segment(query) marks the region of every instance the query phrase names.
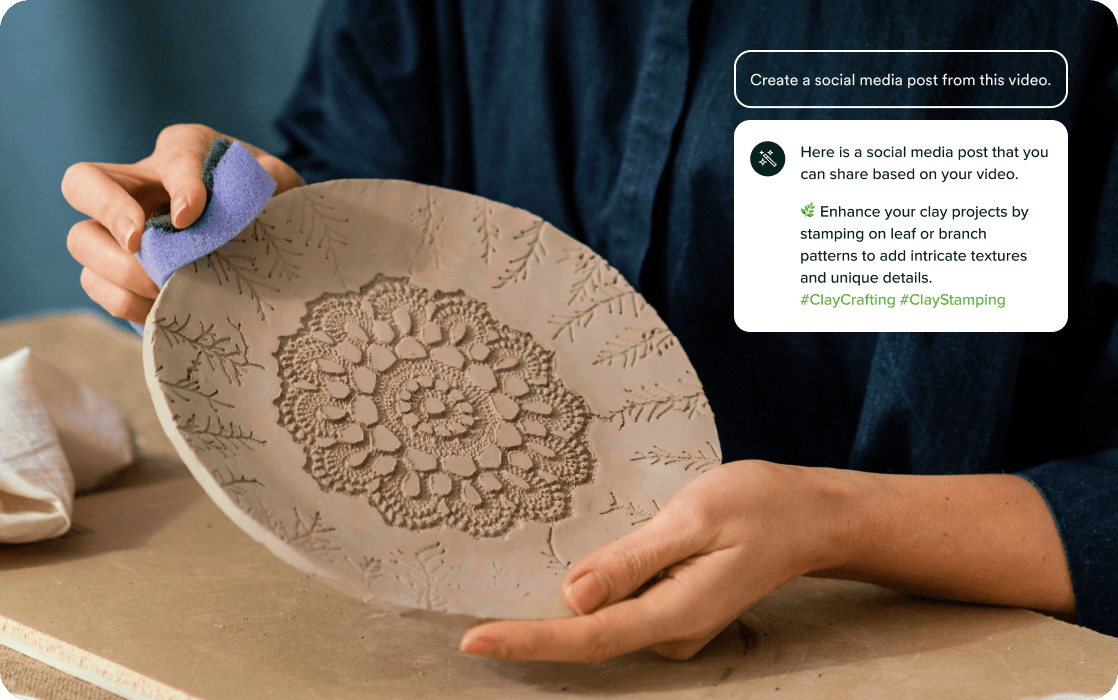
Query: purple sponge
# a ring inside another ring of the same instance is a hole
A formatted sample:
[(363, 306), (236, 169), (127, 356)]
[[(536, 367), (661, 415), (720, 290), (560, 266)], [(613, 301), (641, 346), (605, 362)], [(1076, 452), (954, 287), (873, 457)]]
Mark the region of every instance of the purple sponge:
[[(161, 288), (176, 270), (214, 251), (234, 238), (256, 218), (270, 199), (278, 184), (242, 144), (214, 138), (203, 172), (203, 180), (208, 190), (208, 202), (200, 218), (192, 225), (183, 229), (174, 229), (168, 216), (149, 219), (141, 239), (141, 250), (135, 255), (154, 282)], [(133, 323), (135, 330), (142, 333), (144, 327)]]

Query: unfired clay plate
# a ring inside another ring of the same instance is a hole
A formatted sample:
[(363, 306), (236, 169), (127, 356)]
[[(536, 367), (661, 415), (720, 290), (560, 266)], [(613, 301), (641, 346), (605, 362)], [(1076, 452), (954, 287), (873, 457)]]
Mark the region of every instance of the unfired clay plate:
[(721, 460), (713, 417), (690, 362), (659, 317), (613, 268), (591, 250), (527, 212), (462, 193), (400, 181), (344, 180), (295, 189), (274, 198), (255, 222), (221, 250), (175, 273), (159, 295), (145, 328), (145, 369), (159, 418), (180, 455), (212, 498), (245, 531), (294, 566), (327, 579), (343, 591), (370, 601), (486, 617), (539, 617), (569, 614), (560, 596), (560, 580), (573, 561), (642, 525), (684, 484)]

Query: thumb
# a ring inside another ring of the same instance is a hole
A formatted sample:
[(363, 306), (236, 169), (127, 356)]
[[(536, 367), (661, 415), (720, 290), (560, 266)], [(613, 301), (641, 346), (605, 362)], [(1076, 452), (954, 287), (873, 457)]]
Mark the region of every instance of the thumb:
[(169, 197), (172, 222), (176, 228), (184, 228), (194, 223), (201, 215), (207, 200), (206, 189), (202, 181), (202, 169), (213, 139), (220, 136), (214, 129), (198, 124), (179, 124), (168, 127), (161, 132), (150, 160)]
[(575, 564), (565, 578), (562, 594), (569, 608), (578, 615), (585, 615), (603, 606), (623, 600), (660, 572), (701, 551), (710, 539), (695, 514), (669, 503), (665, 508), (639, 529), (591, 553)]

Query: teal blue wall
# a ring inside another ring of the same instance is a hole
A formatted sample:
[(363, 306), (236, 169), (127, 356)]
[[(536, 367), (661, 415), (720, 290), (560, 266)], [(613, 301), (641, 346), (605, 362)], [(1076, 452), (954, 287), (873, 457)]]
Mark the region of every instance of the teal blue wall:
[(26, 0), (13, 6), (0, 23), (0, 321), (58, 310), (93, 307), (79, 285), (80, 266), (69, 257), (64, 243), (69, 228), (83, 217), (69, 207), (59, 192), (60, 179), (69, 164), (80, 161), (132, 162), (148, 155), (161, 128), (177, 122), (201, 122), (274, 152), (281, 146), (271, 123), (294, 84), (306, 56), (313, 25), (323, 0)]

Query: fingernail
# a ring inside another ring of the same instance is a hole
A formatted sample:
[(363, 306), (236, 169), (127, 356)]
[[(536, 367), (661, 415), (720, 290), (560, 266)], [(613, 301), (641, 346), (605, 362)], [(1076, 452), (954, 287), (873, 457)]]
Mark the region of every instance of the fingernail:
[(464, 638), (460, 646), (460, 651), (471, 655), (488, 656), (497, 656), (500, 648), (500, 641), (498, 638), (483, 636), (479, 636), (468, 640)]
[[(188, 203), (185, 197), (175, 199), (172, 205), (172, 223), (179, 220)], [(179, 227), (176, 223), (177, 228)]]
[(577, 614), (586, 614), (593, 611), (605, 602), (607, 598), (607, 591), (596, 573), (590, 571), (578, 576), (567, 588), (567, 598), (574, 604)]
[(118, 240), (122, 241), (126, 249), (132, 250), (137, 233), (136, 226), (129, 217), (125, 215), (121, 215), (116, 223), (115, 229)]

